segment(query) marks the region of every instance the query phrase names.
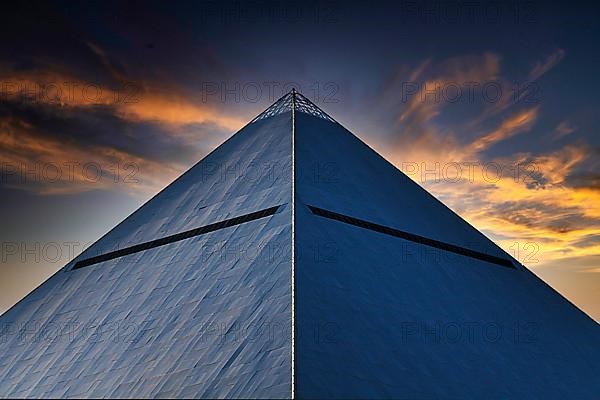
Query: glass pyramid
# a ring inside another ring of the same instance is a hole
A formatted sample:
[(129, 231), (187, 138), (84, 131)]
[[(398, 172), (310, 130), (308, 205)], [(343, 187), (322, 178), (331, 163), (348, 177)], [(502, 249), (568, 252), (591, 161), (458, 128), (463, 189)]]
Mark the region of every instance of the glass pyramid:
[(600, 391), (600, 326), (300, 94), (292, 90), (0, 317), (0, 397), (348, 398), (597, 398)]
[(284, 113), (291, 112), (293, 106), (295, 111), (321, 118), (331, 122), (336, 123), (336, 121), (318, 107), (308, 99), (294, 89), (293, 89), (274, 103), (250, 122), (252, 123), (267, 118)]

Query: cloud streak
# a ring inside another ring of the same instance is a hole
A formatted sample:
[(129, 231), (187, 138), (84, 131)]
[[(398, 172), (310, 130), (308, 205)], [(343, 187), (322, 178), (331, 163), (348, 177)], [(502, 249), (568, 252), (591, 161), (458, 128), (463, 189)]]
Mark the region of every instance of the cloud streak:
[[(498, 82), (504, 87), (511, 86), (502, 74), (499, 56), (487, 53), (481, 56), (458, 57), (436, 64), (427, 59), (412, 69), (404, 67), (389, 85), (415, 78), (423, 83), (408, 101), (398, 104), (397, 118), (392, 122), (398, 134), (380, 139), (378, 149), (398, 167), (477, 227), (485, 232), (506, 250), (533, 268), (554, 265), (559, 260), (590, 257), (597, 259), (600, 252), (598, 238), (600, 234), (600, 185), (590, 178), (589, 164), (595, 155), (584, 143), (577, 143), (542, 152), (537, 147), (512, 149), (509, 155), (501, 155), (517, 137), (535, 134), (539, 137), (559, 138), (571, 134), (576, 129), (564, 119), (549, 135), (540, 135), (538, 126), (544, 105), (521, 103), (513, 96), (491, 103), (473, 101), (462, 108), (450, 102), (423, 95), (426, 90), (431, 94), (434, 88), (477, 80), (481, 86), (488, 82)], [(527, 82), (533, 82), (557, 66), (566, 54), (562, 49), (534, 64), (527, 76)], [(524, 247), (537, 249), (534, 257)], [(587, 272), (598, 271), (591, 267)]]
[(124, 189), (122, 180), (108, 179), (87, 178), (80, 173), (57, 179), (32, 179), (32, 174), (26, 179), (11, 177), (10, 185), (6, 179), (1, 184), (47, 195), (53, 194), (78, 193), (91, 190), (126, 190), (131, 193), (145, 193), (158, 190), (183, 170), (195, 162), (243, 125), (243, 120), (220, 111), (213, 105), (198, 103), (186, 97), (173, 86), (168, 89), (145, 85), (114, 86), (110, 87), (84, 81), (61, 72), (30, 72), (11, 71), (5, 68), (0, 70), (0, 145), (4, 172), (10, 175), (22, 175), (20, 171), (33, 171), (37, 168), (60, 168), (63, 174), (67, 164), (88, 165), (94, 164), (104, 172), (127, 165), (137, 169), (137, 179)]

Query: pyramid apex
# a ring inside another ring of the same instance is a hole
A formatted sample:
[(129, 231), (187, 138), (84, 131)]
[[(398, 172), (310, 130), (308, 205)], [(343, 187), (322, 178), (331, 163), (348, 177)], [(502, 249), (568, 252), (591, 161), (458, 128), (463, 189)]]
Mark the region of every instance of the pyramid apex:
[(331, 117), (293, 87), (290, 92), (287, 93), (276, 101), (270, 106), (251, 121), (250, 123), (253, 123), (257, 121), (275, 116), (292, 110), (304, 113), (316, 117), (324, 119), (337, 124), (337, 122)]

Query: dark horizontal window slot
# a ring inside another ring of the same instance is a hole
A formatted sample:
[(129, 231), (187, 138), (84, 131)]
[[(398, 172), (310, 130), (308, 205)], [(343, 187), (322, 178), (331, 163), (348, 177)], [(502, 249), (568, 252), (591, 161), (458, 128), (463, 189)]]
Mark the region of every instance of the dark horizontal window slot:
[(462, 247), (439, 241), (407, 232), (344, 215), (311, 206), (308, 206), (313, 214), (342, 222), (388, 235), (397, 237), (428, 246), (443, 250), (506, 267), (516, 269), (511, 260), (483, 253)]
[(118, 258), (128, 255), (165, 245), (214, 231), (270, 216), (276, 213), (280, 206), (276, 206), (270, 208), (226, 220), (158, 239), (114, 251), (86, 259), (78, 261), (72, 269), (77, 269)]

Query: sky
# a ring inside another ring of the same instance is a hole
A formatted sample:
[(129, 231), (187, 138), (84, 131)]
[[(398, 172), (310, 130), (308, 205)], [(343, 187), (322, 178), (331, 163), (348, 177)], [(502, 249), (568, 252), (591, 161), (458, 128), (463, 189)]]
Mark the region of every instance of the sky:
[(598, 94), (600, 90), (598, 46), (600, 11), (592, 5), (552, 5), (539, 2), (357, 2), (179, 2), (23, 2), (4, 7), (0, 38), (0, 312), (5, 311), (286, 92), (293, 86), (596, 320), (600, 322), (600, 120)]

